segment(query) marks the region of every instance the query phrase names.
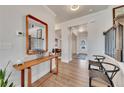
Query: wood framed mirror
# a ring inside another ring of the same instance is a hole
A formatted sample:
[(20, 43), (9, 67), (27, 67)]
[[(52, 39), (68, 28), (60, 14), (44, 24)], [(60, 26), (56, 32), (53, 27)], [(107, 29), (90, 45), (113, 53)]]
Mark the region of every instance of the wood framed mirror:
[(31, 15), (27, 15), (26, 18), (26, 51), (28, 55), (39, 54), (44, 53), (42, 52), (47, 52), (48, 48), (48, 27), (47, 23), (46, 23), (35, 17)]
[(113, 8), (113, 24), (115, 24), (115, 20), (114, 19), (118, 16), (122, 14), (124, 14), (124, 5), (123, 5)]

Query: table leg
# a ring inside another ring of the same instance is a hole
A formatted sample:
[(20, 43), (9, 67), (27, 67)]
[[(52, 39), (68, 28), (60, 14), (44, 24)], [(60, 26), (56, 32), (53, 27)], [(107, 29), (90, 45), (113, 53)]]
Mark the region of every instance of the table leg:
[(50, 73), (52, 73), (52, 59), (50, 59)]
[(28, 67), (28, 87), (31, 87), (32, 86), (31, 82), (32, 80), (31, 67)]
[(58, 75), (58, 57), (55, 58), (56, 62), (56, 75)]
[(25, 86), (25, 82), (24, 84), (25, 80), (25, 71), (23, 70), (21, 70), (21, 87), (24, 87)]

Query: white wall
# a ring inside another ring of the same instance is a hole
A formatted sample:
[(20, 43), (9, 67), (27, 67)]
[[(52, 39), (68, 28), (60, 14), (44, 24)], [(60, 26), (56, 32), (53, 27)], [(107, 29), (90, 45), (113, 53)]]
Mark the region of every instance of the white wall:
[(68, 36), (69, 43), (68, 41), (69, 49), (69, 53), (68, 51), (69, 55), (69, 61), (73, 60), (72, 59), (72, 32), (69, 28), (70, 32), (69, 30), (68, 33), (69, 31)]
[(77, 52), (77, 36), (76, 35), (72, 33), (72, 54), (76, 54)]
[(61, 25), (62, 41), (62, 58), (61, 56), (62, 62), (66, 62), (67, 64), (72, 58), (72, 50), (71, 52), (72, 46), (71, 48), (72, 45), (71, 32), (69, 28), (67, 27), (63, 27), (66, 25)]
[[(13, 69), (12, 65), (15, 64), (18, 59), (25, 60), (29, 60), (39, 57), (36, 55), (30, 56), (26, 55), (26, 47), (25, 36), (23, 37), (18, 37), (16, 34), (17, 31), (21, 31), (25, 33), (25, 16), (28, 14), (30, 14), (38, 18), (47, 23), (48, 23), (48, 48), (50, 52), (54, 46), (54, 41), (55, 37), (54, 30), (54, 17), (55, 17), (46, 7), (39, 5), (41, 6), (0, 6), (0, 68), (5, 67), (5, 66), (9, 60), (11, 60), (11, 64), (9, 66), (8, 71), (13, 71), (12, 80), (10, 81), (14, 81), (14, 82), (18, 87), (20, 83), (20, 72), (19, 72), (14, 69)], [(41, 65), (37, 66), (35, 66), (32, 68), (33, 72), (32, 77), (33, 75), (33, 81), (34, 81), (45, 74), (49, 71), (49, 63), (42, 63)], [(26, 80), (25, 82), (27, 82)]]

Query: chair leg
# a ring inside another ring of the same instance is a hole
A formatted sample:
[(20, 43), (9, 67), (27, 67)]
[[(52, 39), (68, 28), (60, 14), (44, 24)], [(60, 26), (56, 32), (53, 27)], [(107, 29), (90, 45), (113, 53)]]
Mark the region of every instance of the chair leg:
[(92, 78), (90, 76), (89, 78), (89, 87), (92, 87), (91, 82)]
[(88, 66), (88, 71), (90, 67), (90, 63)]

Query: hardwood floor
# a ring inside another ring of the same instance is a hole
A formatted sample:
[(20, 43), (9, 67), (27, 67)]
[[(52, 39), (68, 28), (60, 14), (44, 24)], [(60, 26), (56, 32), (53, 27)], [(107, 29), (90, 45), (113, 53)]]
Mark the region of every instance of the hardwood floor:
[(70, 63), (66, 64), (68, 63), (64, 63), (60, 61), (59, 62), (59, 74), (57, 75), (49, 75), (51, 74), (44, 76), (47, 77), (47, 80), (45, 80), (42, 78), (37, 81), (34, 84), (33, 82), (33, 86), (38, 87), (87, 87), (89, 86), (88, 81), (89, 83), (88, 74), (89, 74), (88, 69), (88, 62), (85, 60), (77, 59), (73, 59)]

